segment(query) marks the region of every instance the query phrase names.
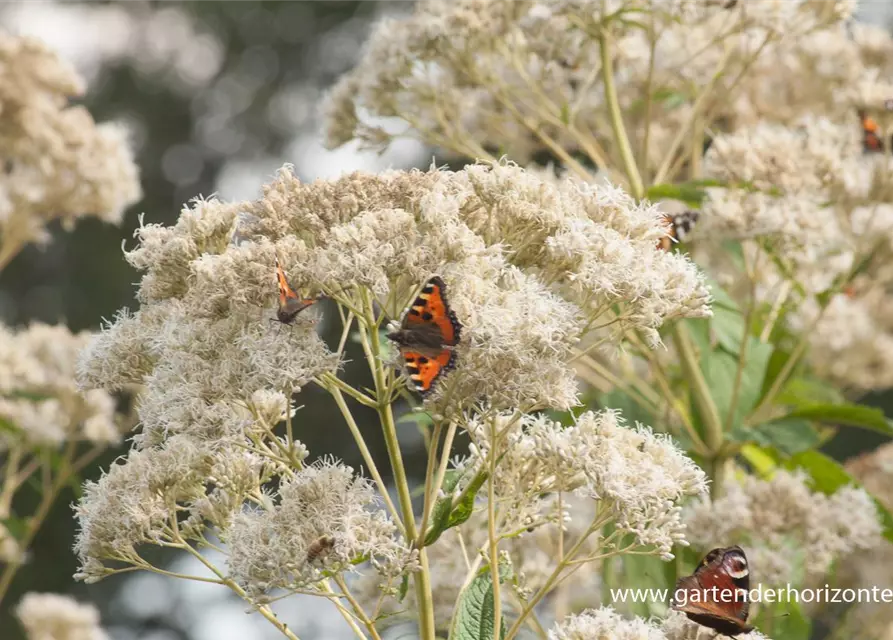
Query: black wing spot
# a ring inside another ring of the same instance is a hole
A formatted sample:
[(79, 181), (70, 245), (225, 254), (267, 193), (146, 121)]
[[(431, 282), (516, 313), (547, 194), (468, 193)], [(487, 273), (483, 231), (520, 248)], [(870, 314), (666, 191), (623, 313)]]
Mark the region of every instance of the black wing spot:
[[(433, 316), (431, 313), (426, 311), (427, 312), (422, 313), (421, 316), (424, 321), (428, 321), (432, 320)], [(417, 311), (416, 314), (418, 314)]]

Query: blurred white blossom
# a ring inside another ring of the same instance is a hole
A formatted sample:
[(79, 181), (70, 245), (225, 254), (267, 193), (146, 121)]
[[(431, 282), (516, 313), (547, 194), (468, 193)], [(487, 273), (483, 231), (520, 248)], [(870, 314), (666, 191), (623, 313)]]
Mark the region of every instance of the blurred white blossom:
[[(647, 621), (639, 617), (625, 618), (609, 607), (602, 607), (598, 609), (591, 609), (569, 616), (554, 626), (549, 632), (549, 640), (697, 640), (702, 637), (710, 637), (703, 627), (687, 619), (684, 614), (674, 611), (669, 611), (665, 619)], [(744, 640), (767, 640), (766, 636), (757, 631), (735, 636)]]
[(882, 528), (874, 502), (865, 490), (849, 486), (828, 495), (810, 489), (804, 472), (779, 471), (769, 480), (747, 477), (740, 483), (730, 483), (724, 495), (716, 501), (705, 500), (687, 509), (684, 520), (688, 527), (690, 542), (701, 550), (740, 542), (746, 546), (753, 568), (753, 578), (768, 585), (798, 583), (801, 576), (821, 576), (827, 572), (834, 561), (858, 550), (871, 548), (881, 541)]
[(65, 326), (53, 326), (36, 323), (17, 332), (0, 325), (0, 418), (12, 428), (2, 430), (0, 448), (8, 448), (12, 442), (22, 441), (30, 445), (58, 445), (66, 441), (87, 441), (95, 444), (120, 442), (122, 428), (126, 426), (117, 414), (115, 399), (105, 391), (96, 389), (81, 395), (75, 380), (75, 370), (80, 350), (93, 338), (91, 333), (72, 334)]
[(73, 69), (37, 40), (0, 33), (0, 144), (3, 166), (0, 172), (0, 231), (4, 245), (10, 248), (35, 241), (44, 242), (49, 239), (44, 227), (50, 221), (58, 218), (69, 224), (81, 216), (94, 215), (113, 223), (119, 223), (125, 209), (139, 199), (141, 194), (137, 171), (127, 144), (125, 131), (117, 124), (96, 125), (84, 106), (68, 106), (69, 98), (82, 96), (84, 89), (83, 82)]
[(30, 592), (25, 595), (15, 609), (16, 614), (25, 630), (27, 640), (108, 640), (109, 637), (101, 627), (99, 612), (93, 605), (78, 602), (68, 595)]

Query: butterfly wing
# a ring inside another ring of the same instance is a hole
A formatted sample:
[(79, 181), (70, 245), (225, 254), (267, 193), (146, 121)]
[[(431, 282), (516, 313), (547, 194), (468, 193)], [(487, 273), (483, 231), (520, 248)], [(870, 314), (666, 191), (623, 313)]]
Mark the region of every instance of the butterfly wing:
[[(749, 605), (747, 598), (749, 587), (749, 571), (745, 554), (741, 548), (736, 546), (724, 549), (714, 549), (703, 560), (693, 575), (681, 578), (677, 582), (672, 605), (673, 609), (683, 612), (693, 621), (731, 636), (752, 630), (746, 621), (749, 613)], [(681, 595), (681, 600), (675, 597)]]
[(300, 312), (317, 302), (316, 298), (305, 299), (298, 295), (291, 287), (288, 282), (284, 272), (277, 259), (276, 264), (276, 276), (279, 293), (279, 307), (277, 311), (277, 319), (284, 324), (291, 324)]
[(446, 285), (440, 277), (436, 276), (426, 282), (417, 297), (404, 315), (401, 324), (401, 330), (389, 336), (399, 344), (408, 378), (414, 389), (423, 394), (430, 391), (436, 379), (443, 373), (453, 368), (457, 356), (452, 348), (458, 344), (461, 334), (461, 325), (454, 313), (450, 308), (446, 296)]
[(865, 151), (874, 152), (883, 151), (883, 143), (878, 133), (879, 129), (877, 121), (866, 115), (864, 111), (859, 113), (863, 132), (863, 147)]
[(443, 373), (453, 368), (455, 363), (456, 355), (453, 351), (444, 349), (436, 357), (432, 358), (416, 351), (402, 350), (402, 355), (409, 380), (415, 390), (424, 395), (430, 391), (436, 379)]
[(426, 282), (419, 294), (404, 316), (402, 322), (402, 330), (407, 331), (418, 331), (432, 333), (431, 329), (436, 328), (439, 333), (439, 341), (441, 345), (454, 346), (458, 344), (461, 333), (461, 326), (453, 311), (449, 307), (446, 296), (446, 286), (443, 280), (438, 276), (434, 276)]

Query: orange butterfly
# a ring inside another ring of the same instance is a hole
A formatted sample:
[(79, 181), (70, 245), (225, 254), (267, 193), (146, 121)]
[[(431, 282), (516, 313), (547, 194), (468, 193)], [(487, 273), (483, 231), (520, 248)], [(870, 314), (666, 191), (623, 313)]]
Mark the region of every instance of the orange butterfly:
[(700, 216), (699, 211), (690, 210), (675, 214), (667, 214), (663, 216), (668, 235), (664, 236), (658, 241), (657, 248), (666, 251), (670, 250), (674, 242), (685, 242), (687, 238)]
[(879, 127), (876, 121), (872, 118), (868, 116), (864, 110), (859, 110), (858, 114), (860, 118), (863, 131), (863, 149), (867, 152), (876, 152), (883, 151), (883, 142), (879, 134)]
[(320, 300), (320, 297), (312, 298), (303, 298), (296, 293), (289, 284), (277, 258), (275, 268), (279, 294), (279, 306), (277, 310), (277, 320), (282, 323), (289, 325), (293, 323), (300, 312), (311, 306)]
[(388, 334), (388, 338), (398, 345), (408, 378), (414, 389), (424, 395), (431, 390), (434, 383), (439, 376), (455, 366), (456, 356), (454, 348), (459, 342), (462, 327), (454, 313), (449, 307), (446, 297), (446, 285), (440, 277), (434, 276), (424, 285), (419, 295), (403, 316), (399, 329)]
[[(880, 135), (880, 128), (876, 120), (868, 116), (865, 109), (859, 109), (857, 112), (860, 119), (863, 132), (863, 149), (867, 152), (884, 152), (884, 147), (883, 140)], [(893, 111), (893, 99), (884, 101), (884, 109), (887, 111)], [(893, 146), (893, 139), (891, 139), (891, 146)]]

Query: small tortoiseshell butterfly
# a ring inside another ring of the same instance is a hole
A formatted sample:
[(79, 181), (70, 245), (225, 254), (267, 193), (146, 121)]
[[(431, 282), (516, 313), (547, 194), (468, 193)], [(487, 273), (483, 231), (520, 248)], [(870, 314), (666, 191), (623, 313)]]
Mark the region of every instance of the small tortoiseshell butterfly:
[(876, 121), (867, 115), (864, 110), (860, 110), (858, 114), (860, 118), (863, 132), (863, 149), (867, 152), (883, 152), (883, 141), (879, 135), (879, 127)]
[[(863, 148), (865, 152), (884, 152), (884, 147), (883, 140), (880, 135), (880, 128), (876, 120), (868, 116), (865, 109), (859, 109), (857, 112), (860, 119), (863, 133)], [(884, 100), (884, 109), (888, 111), (893, 111), (893, 100)], [(893, 147), (893, 138), (891, 138), (891, 147)]]
[[(706, 555), (692, 575), (678, 579), (671, 608), (685, 613), (690, 620), (728, 636), (734, 636), (752, 631), (753, 627), (746, 623), (749, 611), (749, 572), (748, 563), (743, 549), (737, 545), (727, 548), (713, 549)], [(683, 598), (676, 600), (681, 593), (685, 594)]]
[(685, 242), (700, 216), (699, 211), (688, 210), (680, 213), (664, 215), (664, 220), (667, 230), (668, 235), (661, 238), (658, 243), (657, 248), (666, 251), (670, 250), (674, 242)]
[(415, 390), (424, 395), (431, 390), (433, 384), (440, 374), (453, 368), (455, 364), (456, 356), (453, 348), (460, 342), (461, 326), (453, 311), (449, 307), (446, 297), (446, 285), (440, 277), (436, 276), (426, 282), (418, 296), (403, 316), (399, 329), (388, 334), (388, 338), (398, 345), (409, 381)]
[(277, 320), (282, 323), (289, 325), (293, 323), (300, 312), (318, 302), (320, 298), (303, 298), (296, 293), (289, 284), (277, 258), (276, 263), (275, 270), (279, 293), (279, 305), (277, 311)]

